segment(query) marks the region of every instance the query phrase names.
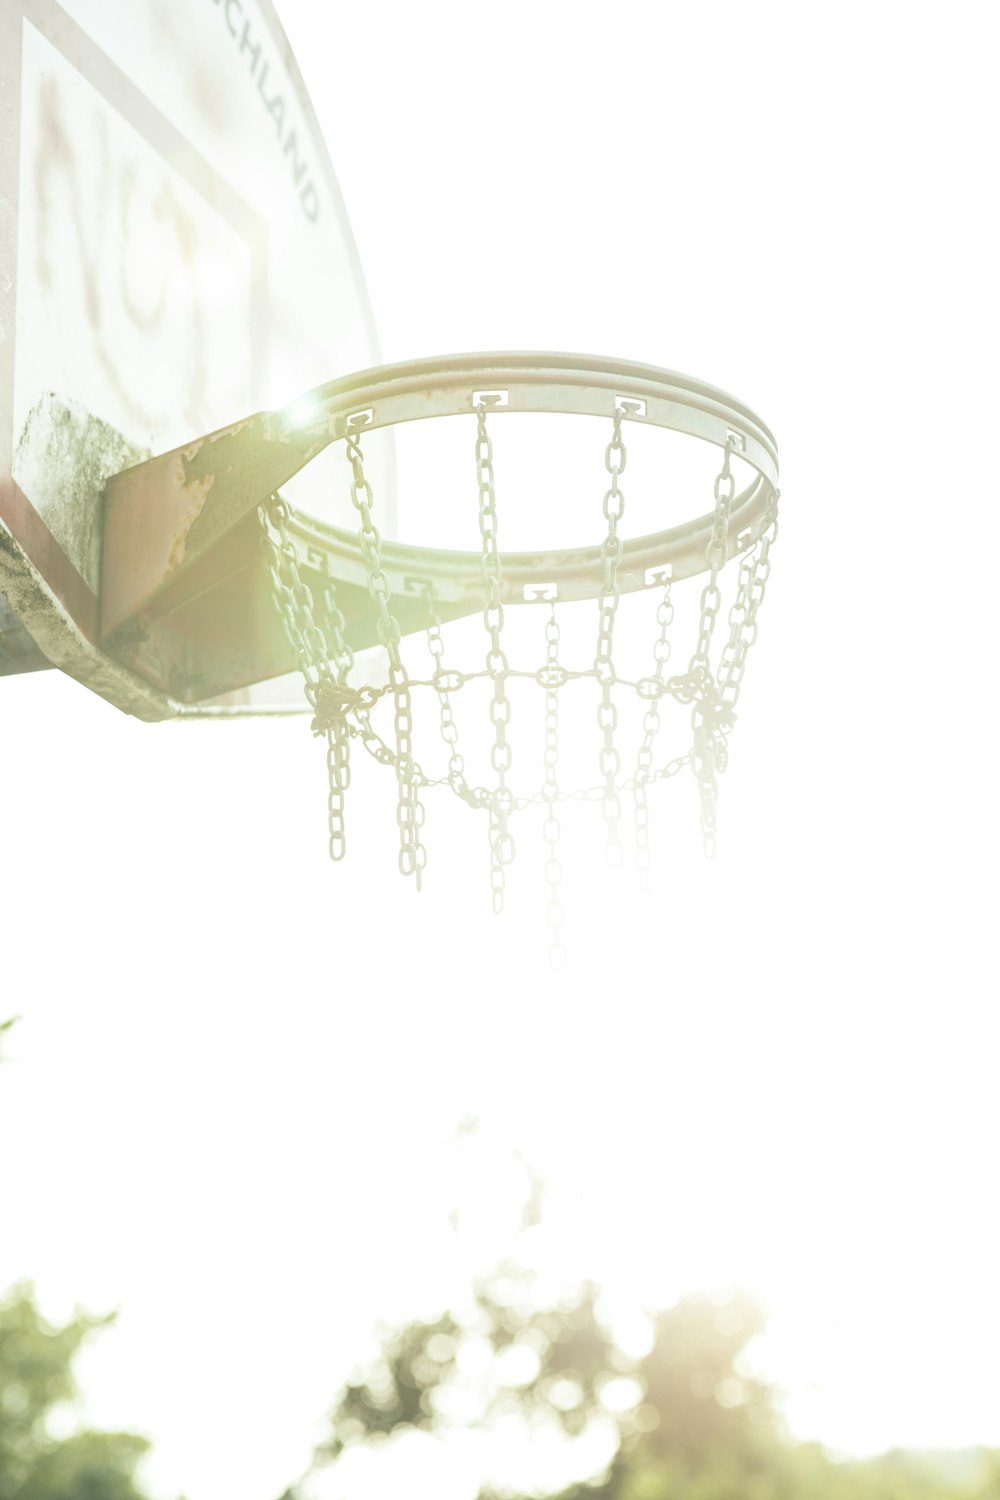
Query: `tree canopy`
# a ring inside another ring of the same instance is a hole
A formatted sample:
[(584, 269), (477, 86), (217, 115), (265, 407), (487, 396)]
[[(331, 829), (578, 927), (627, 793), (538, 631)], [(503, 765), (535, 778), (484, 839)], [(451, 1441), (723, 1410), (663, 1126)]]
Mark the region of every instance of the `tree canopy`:
[(0, 1302), (0, 1500), (144, 1500), (135, 1478), (135, 1468), (149, 1446), (145, 1438), (130, 1433), (83, 1431), (61, 1438), (53, 1437), (49, 1423), (54, 1410), (78, 1395), (72, 1364), (84, 1341), (113, 1320), (77, 1315), (62, 1326), (52, 1326), (41, 1316), (31, 1286), (19, 1284)]
[[(651, 1318), (646, 1352), (626, 1353), (609, 1327), (599, 1288), (587, 1283), (554, 1307), (539, 1302), (531, 1273), (508, 1264), (478, 1285), (467, 1308), (384, 1332), (377, 1356), (344, 1387), (329, 1417), (328, 1436), (316, 1452), (314, 1471), (342, 1462), (352, 1448), (383, 1444), (418, 1429), (444, 1437), (458, 1429), (486, 1431), (502, 1421), (507, 1440), (531, 1444), (559, 1432), (565, 1441), (568, 1472), (586, 1434), (598, 1427), (612, 1434), (605, 1459), (566, 1484), (518, 1489), (486, 1478), (477, 1500), (793, 1500), (1000, 1500), (1000, 1456), (983, 1450), (948, 1464), (903, 1451), (863, 1462), (837, 1462), (818, 1444), (793, 1441), (783, 1425), (777, 1392), (752, 1371), (747, 1348), (764, 1327), (763, 1310), (749, 1293), (736, 1293), (724, 1302), (693, 1294)], [(310, 1493), (308, 1478), (284, 1500), (299, 1500)]]

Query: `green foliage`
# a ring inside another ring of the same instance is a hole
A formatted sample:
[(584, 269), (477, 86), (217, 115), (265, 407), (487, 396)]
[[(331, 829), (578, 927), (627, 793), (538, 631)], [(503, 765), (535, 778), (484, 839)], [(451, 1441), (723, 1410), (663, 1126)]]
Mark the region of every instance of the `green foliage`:
[(386, 1337), (380, 1357), (357, 1383), (347, 1384), (331, 1421), (331, 1436), (321, 1450), (321, 1457), (332, 1461), (357, 1440), (381, 1437), (405, 1427), (429, 1428), (437, 1416), (436, 1397), (452, 1374), (460, 1329), (452, 1317), (446, 1316), (434, 1323), (414, 1323)]
[(0, 1500), (143, 1500), (134, 1480), (134, 1469), (148, 1447), (146, 1440), (133, 1434), (85, 1431), (61, 1440), (51, 1437), (48, 1424), (53, 1409), (77, 1395), (72, 1363), (86, 1338), (112, 1321), (78, 1315), (61, 1327), (52, 1327), (42, 1318), (29, 1286), (17, 1286), (0, 1304)]
[(3, 1060), (3, 1046), (5, 1034), (17, 1023), (18, 1017), (14, 1017), (0, 1021), (0, 1060)]
[(741, 1369), (740, 1361), (749, 1342), (763, 1330), (764, 1320), (759, 1305), (743, 1293), (721, 1306), (701, 1298), (687, 1297), (674, 1308), (659, 1315), (655, 1325), (653, 1347), (639, 1368), (647, 1405), (657, 1415), (657, 1425), (642, 1435), (640, 1447), (652, 1460), (661, 1459), (692, 1469), (703, 1464), (707, 1456), (723, 1451), (731, 1461), (753, 1469), (763, 1446), (772, 1447), (779, 1421), (772, 1391)]
[(335, 1460), (347, 1447), (407, 1428), (440, 1429), (455, 1425), (454, 1412), (459, 1405), (468, 1408), (468, 1379), (460, 1372), (461, 1358), (475, 1346), (490, 1353), (485, 1378), (477, 1383), (475, 1425), (487, 1424), (505, 1414), (548, 1417), (570, 1436), (580, 1435), (599, 1406), (598, 1385), (622, 1358), (597, 1313), (597, 1288), (588, 1284), (557, 1309), (542, 1307), (533, 1302), (533, 1279), (521, 1269), (506, 1265), (491, 1279), (476, 1285), (472, 1306), (462, 1317), (450, 1313), (433, 1322), (418, 1322), (385, 1334), (379, 1356), (361, 1376), (347, 1385), (330, 1419), (331, 1436), (318, 1452), (320, 1462)]
[(141, 1492), (135, 1485), (134, 1469), (149, 1446), (146, 1440), (134, 1434), (85, 1431), (50, 1446), (39, 1454), (26, 1483), (16, 1494), (19, 1500), (141, 1500)]
[[(892, 1453), (864, 1462), (835, 1462), (818, 1444), (794, 1442), (784, 1431), (775, 1392), (749, 1370), (746, 1347), (764, 1328), (763, 1314), (752, 1297), (738, 1294), (724, 1304), (692, 1295), (655, 1318), (648, 1353), (631, 1359), (618, 1347), (602, 1316), (599, 1289), (587, 1284), (557, 1307), (540, 1305), (531, 1274), (507, 1264), (478, 1287), (468, 1310), (384, 1333), (378, 1358), (345, 1388), (330, 1417), (330, 1437), (316, 1453), (317, 1466), (336, 1461), (352, 1445), (381, 1441), (410, 1427), (445, 1433), (460, 1426), (486, 1427), (514, 1413), (522, 1418), (525, 1439), (547, 1425), (572, 1441), (597, 1422), (616, 1424), (617, 1448), (609, 1467), (547, 1500), (1000, 1500), (1000, 1454), (969, 1454), (963, 1471), (920, 1454)], [(526, 1500), (487, 1487), (478, 1500)], [(634, 1399), (622, 1402), (623, 1376), (633, 1383)]]

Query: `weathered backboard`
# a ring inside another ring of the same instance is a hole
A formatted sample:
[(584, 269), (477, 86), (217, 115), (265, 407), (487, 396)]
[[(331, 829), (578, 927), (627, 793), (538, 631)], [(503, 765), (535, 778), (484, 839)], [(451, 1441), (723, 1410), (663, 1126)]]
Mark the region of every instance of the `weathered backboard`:
[[(324, 141), (271, 0), (4, 0), (0, 14), (0, 597), (0, 673), (53, 662), (133, 713), (154, 719), (172, 711), (168, 696), (138, 679), (99, 648), (102, 504), (106, 480), (124, 468), (258, 411), (279, 406), (322, 380), (379, 363), (374, 329), (354, 242)], [(325, 485), (322, 493), (296, 497), (328, 520), (343, 520), (329, 496), (349, 487)], [(387, 449), (376, 479), (384, 496), (392, 490)]]

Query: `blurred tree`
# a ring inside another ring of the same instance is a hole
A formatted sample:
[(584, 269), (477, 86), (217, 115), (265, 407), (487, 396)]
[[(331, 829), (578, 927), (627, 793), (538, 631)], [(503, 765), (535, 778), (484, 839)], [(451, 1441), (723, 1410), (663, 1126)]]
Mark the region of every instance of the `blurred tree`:
[(87, 1337), (113, 1321), (78, 1315), (61, 1327), (52, 1327), (41, 1317), (30, 1286), (18, 1285), (0, 1303), (0, 1500), (144, 1500), (134, 1478), (135, 1467), (149, 1446), (145, 1439), (134, 1434), (85, 1431), (59, 1440), (51, 1435), (48, 1422), (54, 1409), (76, 1397), (76, 1386), (72, 1369), (73, 1360)]
[(3, 1047), (6, 1033), (15, 1025), (18, 1018), (17, 1017), (0, 1020), (0, 1061), (3, 1061)]
[[(775, 1391), (750, 1372), (746, 1349), (765, 1323), (755, 1299), (741, 1292), (724, 1303), (691, 1295), (654, 1319), (647, 1353), (630, 1357), (618, 1346), (603, 1315), (599, 1289), (589, 1284), (554, 1308), (539, 1305), (532, 1275), (508, 1264), (476, 1287), (473, 1303), (463, 1312), (385, 1332), (378, 1356), (346, 1386), (329, 1419), (329, 1437), (317, 1451), (315, 1468), (339, 1462), (348, 1449), (416, 1430), (488, 1429), (517, 1415), (526, 1443), (558, 1428), (570, 1452), (590, 1432), (611, 1427), (610, 1458), (595, 1472), (561, 1490), (482, 1488), (477, 1500), (522, 1500), (545, 1495), (551, 1500), (1000, 1500), (1000, 1457), (973, 1453), (961, 1474), (920, 1455), (896, 1452), (865, 1462), (835, 1462), (818, 1444), (794, 1442), (784, 1430)], [(301, 1500), (308, 1492), (308, 1480), (282, 1500)]]

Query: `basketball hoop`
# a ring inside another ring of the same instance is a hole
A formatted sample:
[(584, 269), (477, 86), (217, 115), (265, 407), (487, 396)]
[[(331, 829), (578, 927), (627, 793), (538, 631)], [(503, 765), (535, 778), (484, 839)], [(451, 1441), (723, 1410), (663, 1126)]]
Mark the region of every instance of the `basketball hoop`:
[[(777, 527), (777, 450), (771, 433), (750, 410), (710, 386), (650, 366), (569, 356), (504, 354), (424, 361), (374, 370), (320, 388), (273, 420), (265, 438), (271, 445), (293, 440), (312, 451), (342, 440), (350, 462), (351, 498), (361, 525), (356, 540), (295, 511), (276, 490), (260, 504), (263, 545), (283, 627), (305, 684), (314, 733), (326, 740), (329, 777), (329, 853), (337, 861), (347, 853), (346, 812), (352, 742), (395, 774), (399, 870), (419, 888), (428, 855), (423, 836), (426, 793), (440, 787), (486, 818), (493, 909), (501, 912), (519, 816), (532, 805), (541, 808), (553, 960), (561, 960), (560, 805), (571, 798), (600, 802), (610, 862), (622, 861), (623, 797), (633, 800), (636, 857), (642, 879), (648, 871), (648, 788), (689, 768), (697, 784), (704, 853), (715, 855), (717, 795), (750, 649), (755, 641)], [(605, 424), (607, 440), (600, 486), (603, 536), (590, 547), (529, 553), (503, 552), (493, 450), (508, 412), (577, 413)], [(365, 473), (364, 434), (411, 420), (464, 413), (469, 417), (470, 489), (475, 478), (481, 546), (478, 552), (436, 551), (381, 540), (377, 498)], [(721, 455), (711, 510), (680, 525), (626, 541), (621, 535), (628, 429), (638, 423), (674, 430), (716, 445)], [(566, 791), (559, 784), (560, 700), (569, 682), (593, 681), (597, 730), (593, 781)], [(619, 673), (614, 655), (621, 599), (652, 590), (658, 594), (651, 672)], [(459, 744), (457, 701), (461, 691), (477, 681), (487, 690), (490, 742), (488, 780), (470, 780)], [(543, 774), (539, 785), (520, 779), (511, 689), (524, 682), (544, 699)], [(386, 680), (361, 680), (336, 591), (363, 585), (370, 600), (368, 628), (353, 639), (381, 643)], [(696, 634), (683, 671), (668, 672), (676, 583), (704, 573)], [(506, 611), (513, 607), (545, 611), (545, 653), (540, 665), (511, 661), (506, 648)], [(484, 629), (479, 660), (469, 671), (445, 667), (441, 620), (481, 613)], [(441, 775), (429, 774), (413, 752), (414, 703), (434, 696), (448, 765)], [(588, 599), (596, 604), (592, 659), (569, 665), (560, 659), (562, 608)], [(662, 714), (670, 704), (687, 716), (688, 748), (664, 761), (656, 759)], [(643, 708), (640, 742), (630, 748), (631, 774), (625, 774), (618, 706), (628, 694)], [(410, 670), (403, 641), (418, 630), (424, 631), (434, 669), (426, 676)], [(723, 569), (738, 557), (737, 579), (723, 639), (717, 639)], [(737, 456), (749, 467), (750, 482), (738, 493), (732, 463)], [(325, 559), (317, 584), (316, 552)]]
[[(418, 887), (428, 866), (431, 796), (482, 821), (494, 909), (503, 909), (508, 872), (533, 815), (540, 820), (551, 927), (558, 950), (562, 864), (573, 829), (566, 804), (574, 798), (600, 806), (610, 861), (621, 862), (630, 812), (639, 871), (648, 868), (651, 786), (690, 769), (707, 855), (715, 853), (717, 794), (776, 535), (778, 457), (772, 434), (746, 406), (708, 385), (644, 364), (572, 355), (500, 353), (382, 365), (354, 238), (324, 141), (272, 6), (254, 20), (253, 69), (265, 54), (269, 97), (289, 104), (286, 149), (261, 155), (248, 128), (246, 78), (221, 65), (209, 100), (189, 54), (198, 25), (164, 26), (160, 0), (134, 0), (126, 28), (82, 0), (15, 0), (0, 8), (0, 63), (10, 147), (0, 154), (0, 324), (14, 339), (0, 406), (0, 674), (54, 664), (123, 711), (149, 721), (308, 711), (328, 751), (330, 856), (345, 857), (352, 752), (363, 747), (393, 782), (400, 871)], [(395, 445), (384, 432), (430, 419), (439, 457), (418, 470), (437, 489), (403, 511), (433, 528), (450, 470), (449, 429), (468, 428), (461, 508), (441, 550), (395, 541)], [(550, 431), (594, 432), (594, 478), (580, 477), (587, 439), (552, 445), (558, 508), (509, 459), (530, 415), (550, 416)], [(314, 372), (328, 357), (361, 371), (321, 386), (281, 411), (262, 410), (292, 371)], [(664, 501), (692, 493), (685, 450), (711, 458), (680, 524), (657, 493), (646, 523), (642, 475), (664, 473)], [(282, 678), (300, 671), (307, 701), (289, 710)], [(147, 309), (129, 293), (138, 280), (160, 289)], [(66, 244), (88, 249), (86, 288)], [(52, 171), (38, 142), (62, 142)], [(230, 296), (209, 298), (224, 266)], [(470, 551), (451, 550), (468, 518)], [(233, 37), (220, 20), (214, 42), (229, 49)], [(527, 552), (509, 543), (523, 517)], [(585, 543), (550, 528), (565, 518)], [(731, 601), (723, 604), (722, 583), (736, 574)], [(164, 98), (164, 66), (178, 85)], [(146, 232), (166, 212), (164, 234)], [(701, 595), (683, 585), (703, 574)]]

